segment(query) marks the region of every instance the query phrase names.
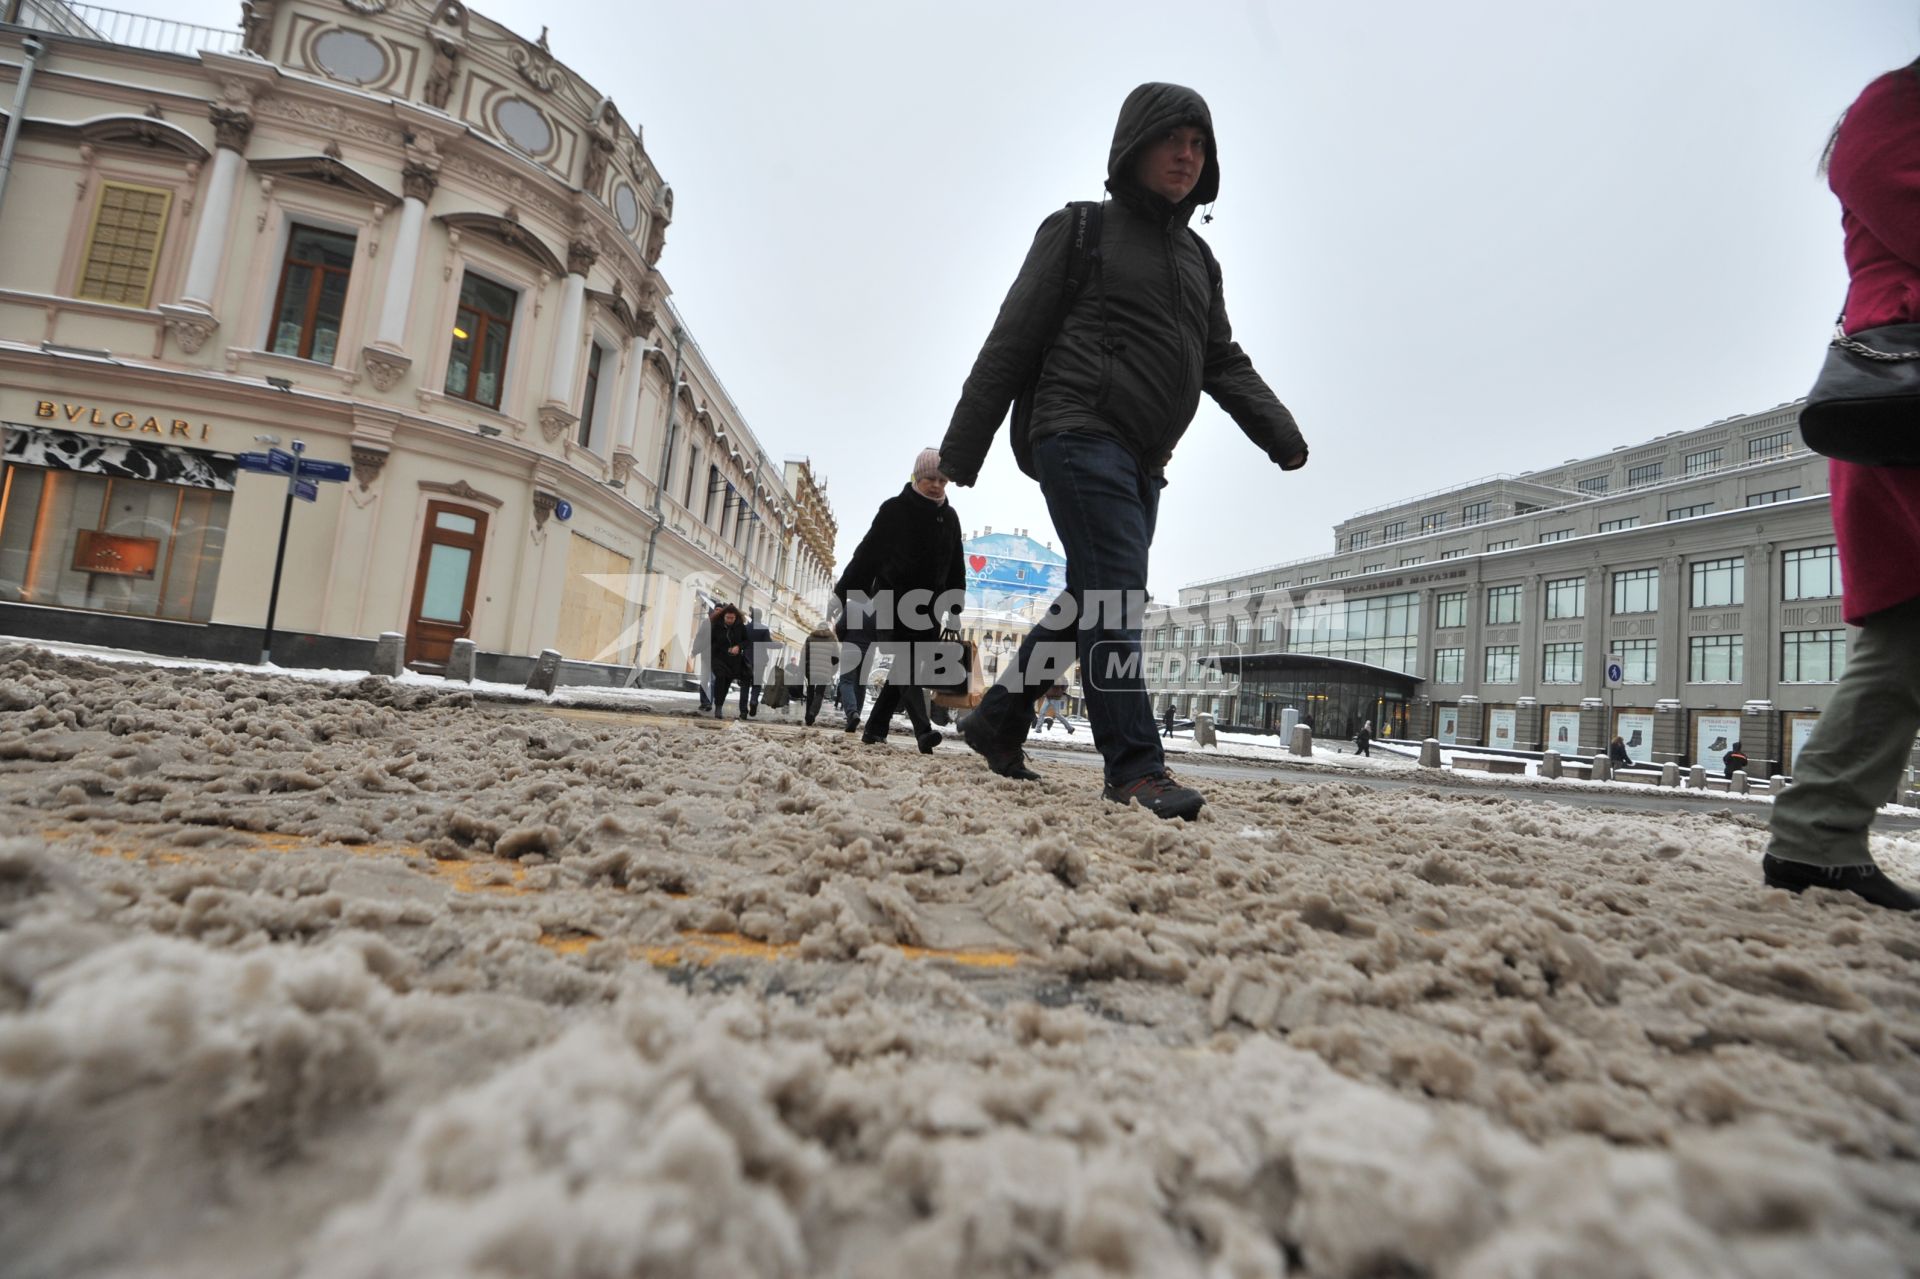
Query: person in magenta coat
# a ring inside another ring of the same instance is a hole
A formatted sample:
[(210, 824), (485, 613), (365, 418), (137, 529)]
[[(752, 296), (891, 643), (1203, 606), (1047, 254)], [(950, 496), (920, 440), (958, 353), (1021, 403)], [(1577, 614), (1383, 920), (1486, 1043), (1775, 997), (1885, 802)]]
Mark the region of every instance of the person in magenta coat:
[[(1866, 838), (1876, 809), (1895, 792), (1920, 727), (1920, 468), (1879, 467), (1831, 461), (1832, 515), (1842, 573), (1844, 618), (1860, 630), (1833, 700), (1795, 762), (1794, 784), (1775, 802), (1763, 872), (1766, 884), (1796, 892), (1812, 887), (1847, 891), (1892, 910), (1920, 910), (1920, 895), (1887, 878), (1873, 862)], [(1830, 186), (1839, 200), (1849, 281), (1843, 325), (1848, 333), (1891, 324), (1920, 322), (1920, 60), (1869, 83), (1844, 117), (1830, 144), (1826, 169)], [(1920, 404), (1914, 405), (1914, 429), (1920, 430)]]

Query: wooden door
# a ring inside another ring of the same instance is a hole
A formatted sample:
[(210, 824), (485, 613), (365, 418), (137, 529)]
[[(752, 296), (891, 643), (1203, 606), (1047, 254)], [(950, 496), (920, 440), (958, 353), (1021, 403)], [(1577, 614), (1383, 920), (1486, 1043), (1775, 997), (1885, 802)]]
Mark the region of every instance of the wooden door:
[(436, 500), (429, 503), (407, 626), (406, 660), (409, 666), (442, 670), (450, 657), (453, 641), (469, 636), (486, 532), (487, 516), (483, 511)]

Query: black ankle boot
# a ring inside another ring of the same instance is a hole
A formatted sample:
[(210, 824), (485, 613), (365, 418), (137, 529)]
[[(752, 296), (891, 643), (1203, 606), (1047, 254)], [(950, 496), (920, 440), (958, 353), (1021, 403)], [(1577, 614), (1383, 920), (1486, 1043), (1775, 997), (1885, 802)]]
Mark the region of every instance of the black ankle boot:
[(1887, 878), (1873, 862), (1829, 867), (1796, 862), (1766, 854), (1762, 860), (1763, 878), (1766, 885), (1798, 894), (1808, 888), (1820, 888), (1851, 893), (1871, 903), (1888, 909), (1905, 912), (1920, 910), (1920, 895)]

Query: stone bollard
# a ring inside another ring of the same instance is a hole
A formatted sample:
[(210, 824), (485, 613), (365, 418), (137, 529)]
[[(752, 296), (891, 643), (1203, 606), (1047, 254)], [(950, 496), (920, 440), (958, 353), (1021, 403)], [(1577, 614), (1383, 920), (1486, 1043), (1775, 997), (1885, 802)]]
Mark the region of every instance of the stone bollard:
[(1749, 790), (1749, 778), (1746, 770), (1736, 770), (1731, 776), (1731, 793), (1746, 794)]
[(1605, 754), (1597, 754), (1592, 757), (1590, 779), (1597, 781), (1607, 781), (1611, 779), (1611, 764), (1610, 757)]
[(446, 670), (445, 677), (449, 680), (470, 683), (474, 681), (477, 656), (477, 642), (463, 638), (453, 641), (452, 650)]
[(1295, 757), (1312, 757), (1312, 730), (1304, 724), (1295, 724), (1288, 752)]
[(1556, 751), (1547, 751), (1542, 754), (1538, 769), (1538, 774), (1541, 778), (1558, 780), (1563, 777), (1562, 766), (1562, 756)]
[(1194, 736), (1196, 748), (1217, 747), (1217, 740), (1213, 716), (1207, 712), (1195, 715)]
[(404, 670), (405, 635), (397, 632), (383, 632), (377, 639), (371, 664), (371, 673), (391, 677), (399, 677)]
[(1662, 765), (1660, 786), (1665, 787), (1678, 788), (1680, 784), (1679, 768), (1677, 763), (1669, 762)]
[(1689, 788), (1701, 790), (1707, 789), (1707, 771), (1703, 765), (1690, 766), (1687, 784)]
[(1423, 740), (1418, 761), (1419, 767), (1438, 768), (1442, 766), (1442, 758), (1438, 739), (1430, 737)]
[(525, 686), (527, 690), (537, 690), (549, 695), (553, 693), (557, 685), (562, 655), (558, 649), (545, 649), (540, 653), (533, 670)]
[(1788, 780), (1784, 775), (1774, 774), (1769, 777), (1769, 791), (1776, 796), (1785, 792), (1788, 786)]

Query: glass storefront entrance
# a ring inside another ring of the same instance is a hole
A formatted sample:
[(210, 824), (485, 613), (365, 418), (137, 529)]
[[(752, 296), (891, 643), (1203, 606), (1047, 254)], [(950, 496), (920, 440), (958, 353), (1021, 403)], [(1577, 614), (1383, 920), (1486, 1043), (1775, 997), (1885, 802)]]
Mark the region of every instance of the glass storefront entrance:
[(7, 427), (4, 475), (0, 477), (0, 600), (183, 621), (207, 621), (210, 617), (232, 501), (232, 461), (212, 455), (157, 445), (138, 445), (52, 430)]

